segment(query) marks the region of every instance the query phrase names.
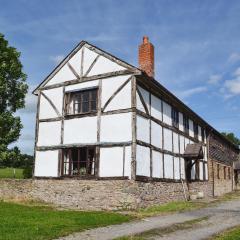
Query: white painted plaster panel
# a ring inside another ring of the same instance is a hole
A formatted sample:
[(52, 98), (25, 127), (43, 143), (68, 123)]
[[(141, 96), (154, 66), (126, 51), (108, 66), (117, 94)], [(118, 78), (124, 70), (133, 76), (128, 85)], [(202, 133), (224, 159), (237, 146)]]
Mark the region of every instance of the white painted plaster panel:
[(99, 80), (98, 82), (98, 80), (94, 80), (92, 81), (84, 82), (71, 85), (65, 87), (65, 91), (68, 92), (77, 91), (86, 89), (91, 88), (98, 87)]
[[(43, 92), (52, 102), (60, 114), (62, 115), (63, 94), (63, 90), (62, 87), (58, 87), (60, 88), (48, 89), (50, 90), (44, 90)], [(39, 119), (45, 119), (49, 118), (58, 117), (57, 113), (55, 111), (48, 101), (49, 100), (46, 100), (44, 96), (41, 95), (40, 102), (40, 106)]]
[(204, 143), (206, 144), (207, 143), (206, 130), (204, 130)]
[(204, 158), (205, 161), (209, 160), (207, 158), (207, 147), (205, 146), (203, 146)]
[(163, 154), (159, 152), (153, 150), (152, 153), (152, 177), (157, 178), (163, 178)]
[(41, 122), (39, 123), (38, 138), (37, 146), (49, 146), (56, 145), (60, 144), (61, 132), (61, 121), (57, 121), (53, 122)]
[(64, 123), (64, 144), (83, 143), (95, 143), (97, 140), (97, 117), (83, 117), (85, 118), (80, 118), (65, 120)]
[(200, 180), (203, 180), (203, 162), (199, 162), (199, 176)]
[(132, 139), (132, 132), (131, 121), (132, 121), (131, 117), (131, 113), (123, 113), (121, 114), (105, 115), (101, 117), (101, 127), (100, 136), (101, 142), (120, 142), (131, 141)]
[(193, 121), (189, 119), (189, 135), (192, 137), (194, 137), (194, 130), (193, 125)]
[(201, 132), (202, 129), (199, 125), (198, 128), (198, 140), (201, 141), (202, 141)]
[(174, 179), (178, 180), (179, 178), (180, 180), (180, 161), (179, 157), (174, 157)]
[(162, 148), (162, 126), (161, 126), (155, 122), (153, 121), (151, 121), (151, 144), (159, 148)]
[(160, 99), (153, 95), (151, 95), (151, 116), (152, 116), (157, 119), (162, 121), (162, 108), (161, 104), (162, 104)]
[(113, 147), (109, 148), (100, 148), (100, 169), (99, 171), (100, 177), (116, 177), (123, 176), (123, 147)]
[(81, 67), (82, 50), (83, 49), (80, 49), (69, 61), (69, 62), (74, 69), (77, 73), (79, 75), (80, 75)]
[(124, 176), (128, 176), (131, 180), (131, 146), (126, 146), (125, 149), (125, 161), (124, 172)]
[(208, 164), (205, 164), (205, 175), (207, 181), (208, 179)]
[[(148, 111), (150, 111), (150, 101), (149, 103), (150, 93), (146, 90), (144, 89), (139, 86), (137, 86), (144, 100), (145, 104), (147, 107)], [(137, 109), (138, 109), (145, 112), (145, 110), (140, 108), (141, 107), (141, 103), (139, 103), (139, 101), (141, 102), (140, 98), (137, 98)]]
[[(105, 104), (114, 93), (130, 76), (131, 75), (124, 75), (126, 76), (121, 76), (106, 78), (102, 80), (102, 108)], [(131, 102), (130, 103), (131, 105)]]
[(180, 131), (184, 131), (183, 119), (183, 115), (180, 111), (179, 114), (179, 129)]
[(118, 93), (112, 100), (108, 105), (105, 110), (106, 111), (110, 111), (114, 110), (123, 109), (131, 108), (131, 81), (129, 81), (127, 85), (119, 92)]
[(144, 147), (139, 145), (137, 145), (136, 160), (136, 174), (140, 176), (150, 176), (150, 149), (148, 147)]
[(166, 154), (164, 154), (164, 168), (165, 178), (169, 179), (173, 179), (173, 156)]
[(145, 105), (143, 105), (138, 93), (136, 93), (136, 103), (137, 109), (145, 113), (146, 113), (144, 106)]
[(145, 142), (148, 143), (150, 142), (149, 127), (150, 122), (149, 119), (147, 119), (141, 116), (137, 115), (136, 121), (137, 123), (137, 140), (140, 140)]
[(172, 112), (171, 107), (171, 106), (165, 102), (163, 100), (163, 122), (169, 125), (172, 125), (171, 110)]
[(114, 62), (102, 56), (101, 55), (92, 69), (89, 73), (88, 76), (90, 76), (112, 72), (123, 70), (127, 69)]
[[(84, 51), (83, 66), (83, 74), (84, 76), (93, 62), (94, 60), (98, 55), (97, 53), (93, 51), (88, 49), (89, 48), (84, 47)], [(89, 75), (90, 74), (86, 75), (89, 76)]]
[(46, 98), (41, 95), (40, 98), (39, 115), (39, 119), (54, 118), (59, 116), (57, 114)]
[(164, 149), (169, 151), (173, 151), (172, 146), (172, 131), (168, 129), (164, 128), (163, 130), (164, 134)]
[(71, 80), (76, 79), (76, 76), (75, 76), (67, 65), (66, 63), (55, 75), (56, 76), (53, 76), (51, 80), (47, 82), (46, 86), (52, 85), (54, 84), (63, 83), (63, 82)]
[(189, 143), (190, 145), (190, 139), (189, 139), (185, 137), (185, 150), (186, 148), (186, 147)]
[(184, 136), (180, 135), (180, 154), (184, 154), (185, 148)]
[(37, 177), (58, 177), (58, 150), (53, 150), (55, 151), (36, 151), (35, 162), (35, 166), (34, 175)]
[(179, 135), (178, 134), (173, 132), (173, 147), (174, 153), (179, 153), (180, 149), (179, 151)]
[(184, 158), (180, 158), (181, 172), (181, 178), (184, 179), (185, 179), (185, 162)]

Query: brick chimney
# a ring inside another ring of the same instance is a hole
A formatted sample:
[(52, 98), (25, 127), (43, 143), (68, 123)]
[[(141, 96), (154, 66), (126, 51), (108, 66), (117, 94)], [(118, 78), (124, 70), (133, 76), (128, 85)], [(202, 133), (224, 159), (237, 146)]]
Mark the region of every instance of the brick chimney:
[(139, 65), (140, 69), (146, 72), (150, 77), (154, 77), (154, 46), (149, 42), (149, 38), (146, 36), (144, 36), (143, 38), (143, 42), (140, 46), (139, 44), (139, 52), (138, 57)]

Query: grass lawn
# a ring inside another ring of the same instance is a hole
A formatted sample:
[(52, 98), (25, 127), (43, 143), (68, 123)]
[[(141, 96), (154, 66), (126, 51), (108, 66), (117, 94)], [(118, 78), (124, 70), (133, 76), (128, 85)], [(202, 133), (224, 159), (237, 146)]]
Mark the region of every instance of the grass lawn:
[(213, 236), (215, 237), (210, 238), (210, 240), (240, 240), (240, 224), (239, 226), (228, 230), (224, 232), (219, 234), (220, 235)]
[(46, 206), (22, 205), (14, 203), (4, 202), (0, 202), (0, 240), (46, 240), (69, 234), (73, 232), (104, 226), (112, 224), (117, 224), (129, 221), (131, 217), (116, 213), (110, 212), (93, 212), (71, 211), (64, 210), (62, 211)]
[[(0, 178), (14, 178), (13, 168), (0, 168)], [(20, 179), (24, 178), (23, 177), (23, 169), (17, 169), (16, 167), (15, 172), (16, 170), (15, 178)]]

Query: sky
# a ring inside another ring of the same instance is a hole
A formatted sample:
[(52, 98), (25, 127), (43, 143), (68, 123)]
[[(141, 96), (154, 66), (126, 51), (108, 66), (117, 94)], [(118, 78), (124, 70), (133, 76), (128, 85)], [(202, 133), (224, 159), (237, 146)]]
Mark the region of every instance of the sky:
[(28, 76), (27, 82), (29, 86), (29, 92), (26, 98), (26, 107), (15, 114), (21, 117), (24, 127), (19, 140), (16, 144), (24, 153), (33, 154), (35, 128), (36, 98), (31, 92), (53, 69), (81, 40), (85, 40), (136, 66), (138, 65), (137, 57), (138, 51), (138, 46), (142, 41), (142, 36), (147, 35), (155, 47), (155, 78), (215, 128), (221, 132), (234, 132), (240, 139), (240, 0), (220, 0), (216, 1), (206, 0), (112, 0), (94, 0), (90, 1), (82, 0), (40, 0), (24, 1), (0, 0), (0, 32), (4, 34), (10, 45), (16, 47), (21, 53), (21, 60), (24, 67), (24, 71)]

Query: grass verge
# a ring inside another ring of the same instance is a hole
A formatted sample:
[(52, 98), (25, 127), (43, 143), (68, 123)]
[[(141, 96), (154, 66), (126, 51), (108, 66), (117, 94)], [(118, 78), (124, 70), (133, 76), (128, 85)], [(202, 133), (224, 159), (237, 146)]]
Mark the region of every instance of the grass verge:
[(193, 227), (197, 227), (202, 221), (205, 221), (209, 218), (207, 217), (202, 217), (204, 218), (199, 218), (188, 221), (186, 221), (182, 223), (174, 224), (168, 227), (164, 228), (153, 229), (148, 231), (143, 232), (139, 234), (131, 236), (126, 236), (114, 239), (117, 240), (148, 240), (152, 239), (156, 237), (161, 237), (164, 235), (172, 233), (177, 231), (180, 230), (188, 229)]
[(211, 240), (240, 240), (240, 224), (239, 226), (232, 228), (217, 235), (212, 237), (213, 238), (208, 239)]
[(117, 224), (129, 221), (131, 217), (116, 213), (110, 212), (94, 212), (72, 211), (66, 211), (68, 210), (60, 211), (48, 206), (29, 206), (6, 202), (0, 202), (0, 215), (1, 219), (0, 224), (0, 240), (47, 240), (70, 234), (77, 231), (81, 231), (92, 228), (100, 227), (108, 225)]
[[(0, 178), (14, 178), (14, 172), (13, 168), (0, 168)], [(16, 168), (15, 171), (15, 178), (18, 179), (22, 179), (23, 177), (23, 169), (20, 169)]]

